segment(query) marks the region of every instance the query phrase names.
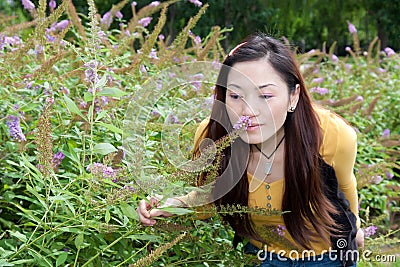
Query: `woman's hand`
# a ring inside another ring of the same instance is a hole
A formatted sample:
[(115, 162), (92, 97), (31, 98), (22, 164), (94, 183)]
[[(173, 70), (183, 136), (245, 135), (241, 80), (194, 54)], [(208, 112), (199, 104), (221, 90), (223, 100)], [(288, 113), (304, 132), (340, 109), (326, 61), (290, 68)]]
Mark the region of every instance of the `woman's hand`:
[(362, 229), (360, 229), (362, 228), (358, 229), (356, 236), (356, 241), (357, 245), (359, 248), (363, 248), (364, 246), (364, 233)]
[[(141, 200), (137, 209), (138, 214), (141, 222), (144, 226), (153, 226), (156, 222), (155, 217), (168, 217), (174, 215), (170, 213), (157, 208), (157, 207), (161, 208), (159, 199), (156, 198), (156, 197), (152, 197), (147, 200)], [(168, 198), (162, 206), (163, 207), (174, 206), (176, 207), (181, 205), (183, 203), (178, 200), (173, 198)]]

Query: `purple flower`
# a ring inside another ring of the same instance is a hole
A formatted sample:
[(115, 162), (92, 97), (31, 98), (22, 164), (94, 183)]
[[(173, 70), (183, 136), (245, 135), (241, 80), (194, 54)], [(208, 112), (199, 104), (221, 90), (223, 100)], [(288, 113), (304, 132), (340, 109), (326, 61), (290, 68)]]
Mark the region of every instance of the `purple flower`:
[(347, 21), (348, 27), (349, 32), (352, 34), (357, 33), (357, 29), (356, 28), (350, 21)]
[(137, 22), (141, 25), (141, 26), (146, 27), (149, 25), (152, 19), (152, 17), (145, 17), (141, 19)]
[(372, 176), (370, 182), (376, 184), (380, 184), (378, 183), (382, 182), (383, 179), (382, 176), (378, 175), (374, 176)]
[(70, 93), (69, 89), (63, 86), (60, 87), (60, 92), (65, 93), (63, 94), (69, 95)]
[(117, 11), (115, 15), (118, 19), (122, 19), (123, 18), (123, 14), (119, 11), (118, 12)]
[(279, 236), (284, 236), (285, 232), (283, 232), (287, 229), (283, 226), (278, 224), (276, 229), (276, 233), (277, 232)]
[(131, 4), (132, 8), (133, 7), (137, 6), (137, 2), (135, 1), (134, 0)]
[(109, 98), (106, 96), (101, 96), (102, 105), (104, 106), (108, 104), (109, 102)]
[(387, 179), (392, 179), (394, 176), (394, 174), (388, 171), (386, 171), (385, 175), (386, 173), (386, 176)]
[(173, 124), (175, 124), (179, 123), (179, 121), (177, 117), (175, 115), (171, 114), (168, 116), (168, 121)]
[(85, 74), (85, 81), (89, 82), (90, 83), (96, 83), (98, 79), (97, 70), (98, 62), (94, 60), (92, 60), (89, 62), (84, 64), (85, 69), (86, 67)]
[(44, 52), (44, 48), (43, 46), (38, 44), (38, 45), (35, 46), (34, 53), (36, 55), (42, 54)]
[(201, 47), (201, 42), (202, 44), (201, 37), (200, 36), (196, 36), (194, 39), (194, 44), (195, 42), (196, 47)]
[(57, 32), (57, 31), (59, 32), (65, 29), (65, 27), (66, 29), (69, 23), (69, 20), (63, 20), (57, 23), (53, 23), (50, 29), (51, 32)]
[(318, 77), (320, 78), (315, 78), (311, 81), (314, 83), (321, 83), (325, 80), (324, 79), (323, 77)]
[(139, 70), (142, 74), (147, 74), (147, 70), (145, 66), (144, 65), (140, 65)]
[(388, 47), (387, 46), (384, 50), (388, 57), (390, 57), (396, 55), (396, 54), (392, 48)]
[(332, 54), (331, 59), (334, 63), (335, 61), (335, 63), (339, 61), (339, 58), (334, 54)]
[(156, 50), (153, 48), (152, 47), (150, 54), (149, 52), (149, 57), (154, 59), (158, 59)]
[(162, 34), (161, 33), (158, 37), (159, 40), (162, 41), (165, 39), (165, 36)]
[(104, 179), (108, 179), (115, 180), (115, 176), (117, 175), (117, 171), (113, 169), (113, 168), (103, 164), (99, 163), (94, 163), (87, 166), (86, 170), (96, 176), (100, 177)]
[(54, 0), (50, 0), (49, 5), (50, 9), (54, 10), (56, 7), (56, 1)]
[(60, 165), (62, 161), (65, 157), (65, 155), (60, 151), (58, 151), (58, 152), (54, 154), (52, 161), (54, 168), (58, 168), (59, 164)]
[(385, 129), (382, 133), (382, 137), (384, 138), (388, 138), (390, 135), (390, 129)]
[(109, 11), (105, 13), (101, 19), (100, 24), (107, 29), (109, 28), (112, 22), (112, 20), (113, 20), (111, 11)]
[(24, 8), (25, 9), (31, 11), (35, 9), (35, 5), (29, 0), (22, 0), (22, 4)]
[(343, 79), (341, 78), (334, 81), (339, 84), (343, 83)]
[(6, 124), (9, 129), (9, 133), (12, 139), (16, 139), (19, 142), (26, 141), (26, 138), (22, 131), (21, 127), (20, 126), (20, 118), (16, 116), (11, 115), (7, 117), (7, 121)]
[(376, 232), (378, 228), (376, 226), (372, 225), (373, 226), (370, 226), (364, 229), (364, 233), (365, 237), (369, 237), (373, 235), (375, 235)]
[(203, 4), (201, 1), (197, 0), (189, 0), (189, 2), (199, 7), (201, 7)]
[(241, 116), (235, 124), (233, 125), (233, 129), (235, 130), (239, 130), (243, 128), (243, 129), (247, 130), (247, 127), (251, 126), (252, 124), (251, 118), (248, 116)]
[(326, 88), (320, 87), (314, 87), (310, 89), (311, 92), (315, 92), (321, 95), (324, 95), (328, 93), (330, 91)]
[(354, 100), (358, 101), (362, 101), (365, 99), (361, 96), (356, 96), (358, 97)]
[(382, 68), (377, 68), (376, 70), (381, 73), (384, 73), (388, 71)]
[(154, 1), (150, 3), (149, 6), (156, 7), (159, 5), (160, 5), (160, 1)]
[(55, 37), (50, 34), (46, 34), (46, 39), (50, 42), (54, 42), (55, 41)]

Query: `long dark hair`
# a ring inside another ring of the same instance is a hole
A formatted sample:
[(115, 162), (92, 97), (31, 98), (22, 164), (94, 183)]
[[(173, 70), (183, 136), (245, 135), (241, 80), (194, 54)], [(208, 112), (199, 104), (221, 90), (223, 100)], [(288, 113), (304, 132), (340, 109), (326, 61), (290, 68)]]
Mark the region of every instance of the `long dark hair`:
[[(285, 186), (282, 203), (282, 211), (291, 211), (283, 214), (284, 222), (288, 231), (298, 245), (307, 249), (311, 249), (311, 243), (318, 235), (322, 237), (324, 242), (329, 243), (329, 235), (333, 230), (334, 221), (330, 215), (337, 212), (324, 194), (324, 190), (320, 175), (319, 162), (319, 151), (322, 141), (322, 134), (318, 119), (312, 107), (312, 102), (307, 90), (298, 65), (290, 48), (279, 41), (264, 34), (258, 33), (248, 37), (245, 41), (231, 52), (224, 61), (215, 88), (215, 103), (212, 110), (210, 121), (205, 130), (205, 136), (215, 141), (228, 133), (232, 128), (224, 105), (226, 93), (226, 81), (230, 67), (239, 62), (255, 61), (265, 57), (286, 83), (290, 94), (296, 89), (296, 84), (300, 85), (300, 92), (299, 99), (294, 113), (289, 113), (284, 124), (285, 134), (285, 163), (284, 172)], [(219, 171), (220, 177), (217, 178), (213, 191), (215, 197), (214, 202), (217, 206), (237, 204), (248, 206), (249, 187), (247, 175), (248, 153), (238, 153), (238, 151), (249, 151), (249, 145), (239, 139), (233, 143), (236, 147), (225, 150)], [(243, 214), (222, 216), (240, 236), (253, 238), (266, 243), (255, 231), (249, 215)], [(221, 197), (219, 193), (227, 186), (232, 189)], [(200, 177), (199, 184), (203, 182)]]

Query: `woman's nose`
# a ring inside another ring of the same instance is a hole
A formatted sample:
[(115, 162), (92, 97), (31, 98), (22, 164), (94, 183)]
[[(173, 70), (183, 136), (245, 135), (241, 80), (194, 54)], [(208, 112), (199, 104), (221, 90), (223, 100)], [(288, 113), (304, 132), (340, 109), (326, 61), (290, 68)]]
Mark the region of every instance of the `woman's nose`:
[(258, 112), (258, 108), (257, 110), (256, 105), (252, 105), (250, 101), (244, 101), (243, 106), (243, 108), (242, 115), (251, 117), (255, 117), (259, 115)]

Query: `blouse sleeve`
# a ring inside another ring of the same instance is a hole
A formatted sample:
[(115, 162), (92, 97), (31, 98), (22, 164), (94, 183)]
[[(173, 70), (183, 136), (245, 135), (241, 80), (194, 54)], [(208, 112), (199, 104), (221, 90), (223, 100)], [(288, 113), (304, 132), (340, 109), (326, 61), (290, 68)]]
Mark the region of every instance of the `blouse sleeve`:
[(326, 117), (322, 116), (323, 144), (320, 152), (325, 161), (334, 168), (338, 181), (339, 187), (349, 202), (351, 211), (357, 216), (357, 228), (360, 228), (360, 219), (358, 213), (358, 205), (357, 182), (353, 171), (357, 152), (357, 135), (353, 128), (343, 119), (334, 113), (327, 111)]

